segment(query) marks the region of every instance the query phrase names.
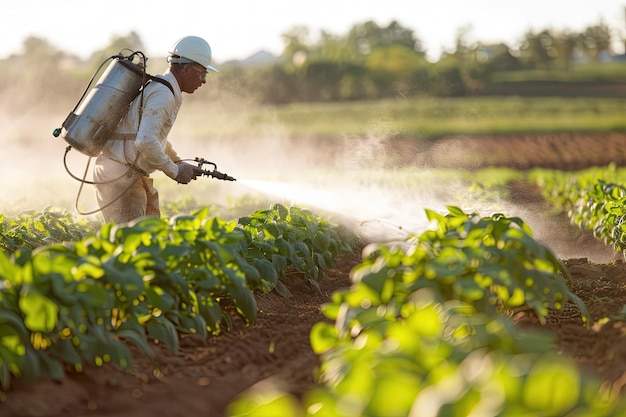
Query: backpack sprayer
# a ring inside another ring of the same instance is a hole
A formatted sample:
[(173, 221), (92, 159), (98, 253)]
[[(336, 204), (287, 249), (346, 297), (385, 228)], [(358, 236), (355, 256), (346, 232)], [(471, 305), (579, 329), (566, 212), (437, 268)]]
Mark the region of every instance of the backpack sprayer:
[[(53, 136), (60, 137), (82, 153), (93, 158), (99, 154), (108, 138), (112, 135), (115, 129), (134, 99), (143, 92), (143, 88), (149, 80), (155, 78), (146, 73), (146, 63), (147, 59), (143, 53), (131, 51), (131, 55), (125, 56), (120, 53), (106, 59), (93, 74), (84, 92), (76, 105), (59, 128), (53, 130)], [(89, 94), (85, 97), (96, 76), (108, 60), (112, 61)]]
[[(65, 169), (71, 177), (81, 182), (81, 191), (83, 184), (94, 184), (94, 182), (86, 181), (87, 167), (83, 178), (78, 177), (71, 173), (67, 165), (67, 154), (73, 147), (91, 159), (99, 154), (107, 141), (114, 133), (117, 126), (128, 110), (135, 99), (140, 98), (142, 108), (144, 91), (148, 83), (154, 81), (164, 84), (173, 92), (172, 86), (165, 80), (151, 75), (146, 72), (147, 57), (140, 51), (131, 51), (126, 57), (121, 51), (116, 55), (111, 56), (104, 60), (92, 76), (85, 90), (76, 105), (59, 128), (54, 129), (53, 136), (63, 138), (69, 145), (66, 149), (64, 160)], [(214, 170), (203, 170), (202, 175), (228, 181), (236, 181), (235, 178), (217, 171), (217, 165), (202, 158), (194, 158), (200, 168), (205, 164), (212, 165)], [(100, 77), (94, 87), (90, 90), (96, 76), (110, 59), (112, 61)], [(100, 210), (84, 213), (77, 209), (80, 214), (91, 214)], [(80, 193), (80, 189), (76, 199), (77, 204)], [(122, 194), (108, 204), (120, 198)], [(133, 169), (132, 165), (129, 170)]]

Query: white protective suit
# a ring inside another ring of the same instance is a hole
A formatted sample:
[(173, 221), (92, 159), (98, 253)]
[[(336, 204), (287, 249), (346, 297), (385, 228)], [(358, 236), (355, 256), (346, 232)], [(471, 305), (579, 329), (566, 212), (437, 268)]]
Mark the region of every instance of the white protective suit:
[(140, 116), (141, 99), (139, 95), (131, 105), (128, 112), (120, 122), (114, 134), (106, 143), (101, 153), (96, 160), (93, 176), (98, 204), (102, 211), (105, 222), (125, 223), (146, 215), (159, 215), (158, 191), (153, 187), (152, 179), (147, 175), (159, 170), (174, 180), (178, 174), (178, 167), (175, 162), (180, 160), (167, 138), (175, 121), (183, 99), (181, 90), (174, 75), (168, 70), (158, 77), (168, 81), (172, 87), (174, 93), (164, 84), (151, 80), (143, 94), (143, 111)]

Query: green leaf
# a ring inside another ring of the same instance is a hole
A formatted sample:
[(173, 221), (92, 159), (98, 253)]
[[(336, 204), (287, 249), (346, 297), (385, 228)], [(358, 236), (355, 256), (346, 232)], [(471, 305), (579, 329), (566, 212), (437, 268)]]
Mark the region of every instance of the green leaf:
[(174, 296), (160, 287), (153, 285), (147, 288), (146, 288), (144, 293), (148, 304), (151, 308), (156, 308), (164, 312), (168, 312), (176, 308), (176, 300)]
[(576, 366), (572, 361), (553, 355), (547, 355), (536, 362), (530, 371), (523, 386), (523, 402), (529, 411), (534, 410), (543, 415), (565, 415), (577, 403), (580, 393), (581, 376)]
[(199, 313), (204, 319), (210, 331), (213, 332), (219, 331), (219, 324), (221, 320), (222, 314), (222, 310), (218, 302), (212, 296), (209, 292), (205, 291), (199, 291), (197, 294), (199, 309)]
[(278, 294), (286, 298), (289, 298), (293, 296), (292, 294), (286, 286), (285, 284), (280, 281), (278, 281), (275, 286), (274, 289)]
[(68, 291), (73, 289), (73, 293), (76, 297), (77, 301), (81, 303), (84, 307), (92, 308), (96, 307), (101, 308), (112, 308), (111, 301), (111, 293), (104, 288), (99, 281), (88, 279), (83, 279), (83, 280), (72, 283), (68, 289)]
[(314, 279), (309, 279), (308, 282), (316, 291), (318, 295), (323, 295), (323, 294), (319, 285), (318, 281), (317, 281)]
[(320, 253), (322, 251), (328, 250), (330, 246), (330, 242), (331, 240), (329, 235), (325, 233), (319, 233), (315, 235), (315, 241), (314, 239), (316, 249), (319, 249)]
[(230, 278), (230, 282), (226, 284), (226, 288), (238, 311), (244, 318), (247, 324), (252, 324), (256, 320), (257, 308), (257, 304), (252, 292), (246, 285), (244, 279), (239, 276), (231, 269), (227, 268), (225, 271)]
[(287, 216), (289, 215), (289, 209), (285, 206), (281, 204), (277, 203), (271, 206), (271, 210), (276, 211), (278, 214), (280, 220), (283, 221), (287, 220)]
[(255, 240), (251, 242), (251, 246), (255, 248), (261, 249), (264, 253), (269, 254), (275, 253), (274, 252), (274, 247), (273, 245), (263, 241), (257, 241)]
[(262, 285), (261, 276), (258, 269), (254, 266), (244, 261), (239, 263), (239, 266), (244, 273), (247, 282), (249, 286), (253, 288), (257, 288)]
[[(193, 276), (194, 285), (196, 289), (211, 290), (215, 290), (221, 286), (221, 281), (213, 272), (209, 271), (206, 267), (203, 266), (195, 269), (196, 274), (192, 274)], [(197, 273), (201, 271), (203, 273)]]
[[(67, 306), (75, 305), (78, 301), (78, 297), (73, 294), (70, 294), (69, 290), (72, 285), (75, 285), (75, 283), (71, 283), (69, 284), (64, 281), (62, 277), (57, 274), (50, 274), (45, 277), (50, 283), (50, 287), (51, 291), (50, 296), (59, 302), (60, 305)], [(39, 280), (38, 284), (40, 288), (43, 288), (42, 284), (44, 280)]]
[[(9, 369), (9, 366), (7, 362), (4, 362), (0, 363), (0, 387), (4, 390), (2, 391), (7, 391), (10, 389), (11, 385), (11, 373)], [(0, 354), (2, 353), (0, 349)]]
[(151, 359), (155, 359), (156, 355), (154, 351), (150, 346), (147, 341), (145, 333), (136, 331), (131, 329), (120, 329), (116, 332), (119, 337), (133, 342)]
[(109, 258), (102, 264), (106, 272), (106, 277), (116, 290), (121, 290), (128, 300), (135, 300), (143, 291), (144, 287), (143, 282), (143, 278), (136, 269), (132, 263), (129, 264), (120, 262), (117, 258)]
[(467, 300), (475, 301), (483, 299), (485, 295), (486, 290), (476, 283), (473, 277), (460, 277), (453, 285), (456, 292), (462, 296), (462, 299)]
[(383, 265), (378, 271), (370, 270), (364, 274), (360, 273), (354, 275), (355, 279), (358, 279), (363, 284), (369, 287), (378, 295), (378, 299), (380, 300), (384, 287), (389, 275), (389, 268)]
[(310, 334), (310, 343), (313, 350), (317, 355), (321, 355), (337, 346), (339, 335), (337, 327), (325, 322), (318, 322), (313, 325)]
[(284, 256), (280, 255), (272, 255), (272, 263), (274, 266), (274, 268), (278, 274), (281, 274), (287, 267), (287, 260)]
[(327, 267), (327, 262), (324, 257), (320, 254), (319, 253), (315, 253), (314, 256), (315, 263), (319, 268), (322, 271), (326, 271)]
[(178, 352), (179, 346), (178, 334), (172, 322), (163, 318), (161, 319), (153, 318), (147, 322), (146, 327), (147, 333), (150, 338), (157, 340), (163, 343), (173, 352)]
[(277, 249), (278, 253), (284, 256), (289, 260), (293, 261), (296, 257), (294, 247), (283, 238), (277, 238), (274, 243), (274, 247)]
[(32, 347), (27, 347), (26, 351), (20, 358), (19, 370), (20, 368), (20, 375), (19, 377), (24, 379), (29, 382), (35, 382), (42, 375), (40, 362), (38, 360), (38, 356)]
[(278, 281), (278, 274), (273, 263), (266, 259), (259, 259), (255, 258), (253, 261), (254, 266), (258, 271), (261, 277), (264, 281), (269, 282), (271, 286), (275, 286)]
[(207, 329), (208, 327), (206, 322), (201, 315), (193, 313), (182, 312), (179, 316), (179, 323), (178, 330), (186, 333), (199, 335), (201, 337), (207, 337), (208, 335)]
[(58, 319), (59, 308), (57, 304), (34, 288), (25, 286), (21, 291), (19, 301), (19, 306), (24, 314), (24, 324), (31, 332), (51, 332), (55, 329)]
[(293, 241), (293, 246), (296, 252), (297, 253), (302, 257), (306, 259), (311, 257), (311, 251), (306, 243), (302, 241)]
[(0, 309), (0, 326), (10, 326), (19, 336), (23, 343), (27, 343), (29, 340), (29, 336), (30, 332), (28, 330), (25, 326), (21, 317), (14, 312), (7, 310)]
[(268, 387), (266, 390), (261, 387), (255, 387), (255, 389), (238, 396), (227, 406), (226, 415), (233, 417), (253, 416), (262, 417), (302, 417), (303, 415), (298, 399), (294, 396), (274, 387)]
[(47, 377), (59, 381), (63, 380), (65, 376), (65, 373), (63, 365), (60, 360), (51, 357), (45, 351), (37, 350), (36, 353), (40, 366), (42, 376)]
[(82, 363), (82, 359), (76, 346), (72, 343), (71, 339), (58, 339), (49, 349), (49, 354), (55, 358), (67, 364), (78, 365)]

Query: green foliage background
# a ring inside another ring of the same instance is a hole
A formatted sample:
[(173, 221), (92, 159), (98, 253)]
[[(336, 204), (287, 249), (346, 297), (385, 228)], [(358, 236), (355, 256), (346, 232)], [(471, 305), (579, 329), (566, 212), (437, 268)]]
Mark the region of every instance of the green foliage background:
[[(461, 97), (497, 94), (535, 96), (557, 95), (576, 96), (622, 96), (625, 77), (618, 60), (608, 65), (605, 61), (611, 58), (612, 30), (603, 21), (579, 32), (559, 32), (549, 29), (526, 33), (519, 48), (504, 44), (467, 43), (462, 32), (458, 35), (456, 50), (445, 53), (437, 62), (429, 62), (418, 38), (413, 30), (394, 21), (385, 26), (368, 21), (354, 25), (346, 34), (323, 33), (318, 41), (311, 43), (307, 27), (295, 27), (283, 34), (284, 50), (275, 60), (251, 65), (234, 62), (222, 63), (220, 75), (210, 78), (211, 87), (194, 94), (194, 100), (213, 101), (234, 95), (259, 104), (284, 104), (298, 102), (323, 102), (356, 101), (429, 96), (436, 97)], [(37, 93), (37, 106), (71, 105), (92, 73), (104, 59), (125, 49), (143, 50), (142, 41), (135, 32), (115, 37), (105, 49), (94, 51), (89, 60), (82, 60), (67, 51), (57, 50), (44, 39), (31, 37), (24, 41), (24, 53), (1, 61), (0, 95), (12, 94), (12, 104), (5, 110), (16, 115), (34, 104), (30, 94), (24, 94), (24, 89)], [(149, 72), (158, 73), (166, 68), (165, 57), (150, 57)]]

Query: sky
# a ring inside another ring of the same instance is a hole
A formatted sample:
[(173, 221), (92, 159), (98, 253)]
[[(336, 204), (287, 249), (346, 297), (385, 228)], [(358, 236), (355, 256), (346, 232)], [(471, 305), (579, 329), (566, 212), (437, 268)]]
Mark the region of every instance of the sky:
[(384, 27), (394, 20), (413, 31), (433, 61), (444, 51), (452, 51), (460, 28), (469, 29), (465, 38), (470, 42), (496, 43), (503, 42), (514, 48), (528, 31), (539, 31), (544, 29), (581, 31), (602, 21), (615, 31), (615, 37), (619, 42), (616, 52), (623, 52), (622, 38), (626, 38), (625, 0), (366, 0), (224, 0), (220, 1), (176, 0), (168, 2), (160, 0), (109, 0), (97, 2), (90, 0), (21, 0), (2, 3), (0, 7), (0, 60), (21, 51), (23, 41), (29, 36), (44, 38), (55, 48), (87, 58), (94, 51), (106, 47), (114, 36), (124, 36), (135, 30), (143, 41), (146, 56), (164, 56), (171, 45), (183, 35), (196, 35), (205, 38), (211, 45), (215, 63), (245, 58), (261, 50), (276, 54), (283, 50), (282, 35), (295, 26), (309, 27), (313, 42), (321, 30), (337, 35), (346, 35), (353, 25), (370, 20)]

